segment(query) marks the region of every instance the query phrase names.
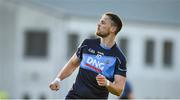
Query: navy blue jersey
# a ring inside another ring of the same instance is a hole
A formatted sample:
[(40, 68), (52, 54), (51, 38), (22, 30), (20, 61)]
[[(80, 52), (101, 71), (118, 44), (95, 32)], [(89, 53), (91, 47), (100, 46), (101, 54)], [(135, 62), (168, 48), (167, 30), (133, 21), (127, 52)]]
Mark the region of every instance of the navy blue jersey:
[(105, 76), (106, 78), (112, 82), (114, 81), (114, 75), (120, 75), (126, 77), (126, 60), (120, 49), (118, 48), (116, 44), (114, 44), (114, 46), (112, 48), (108, 49), (103, 48), (100, 44), (100, 39), (87, 39), (83, 41), (83, 42), (79, 47), (76, 53), (77, 56), (80, 60), (81, 61), (79, 71), (75, 82), (71, 91), (73, 91), (75, 92), (83, 98), (108, 98), (108, 95), (109, 93), (106, 87), (99, 86), (96, 80), (96, 76), (99, 74), (101, 74)]

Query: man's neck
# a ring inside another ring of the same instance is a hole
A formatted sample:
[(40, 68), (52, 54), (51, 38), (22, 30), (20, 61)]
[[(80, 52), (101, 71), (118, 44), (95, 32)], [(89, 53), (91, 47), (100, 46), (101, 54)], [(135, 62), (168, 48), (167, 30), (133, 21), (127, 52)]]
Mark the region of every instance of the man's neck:
[(108, 37), (102, 38), (101, 36), (101, 40), (100, 43), (104, 45), (109, 48), (113, 48), (111, 47), (115, 44), (115, 40), (114, 42), (115, 37)]

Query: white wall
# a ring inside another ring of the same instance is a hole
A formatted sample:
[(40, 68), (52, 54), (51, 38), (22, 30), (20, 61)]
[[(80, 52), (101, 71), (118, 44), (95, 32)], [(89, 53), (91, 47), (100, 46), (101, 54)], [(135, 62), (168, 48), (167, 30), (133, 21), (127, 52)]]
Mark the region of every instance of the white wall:
[[(122, 32), (121, 36), (125, 36), (128, 37), (129, 41), (129, 46), (128, 69), (128, 79), (132, 81), (135, 95), (138, 98), (172, 98), (179, 97), (178, 93), (180, 92), (179, 89), (174, 89), (175, 87), (180, 88), (178, 85), (180, 81), (180, 78), (178, 78), (180, 75), (178, 74), (180, 70), (178, 70), (179, 68), (177, 58), (178, 60), (180, 54), (178, 53), (179, 47), (177, 44), (180, 43), (178, 38), (180, 37), (179, 32), (180, 32), (180, 28), (176, 26), (169, 26), (161, 24), (145, 23), (127, 23), (122, 31)], [(167, 69), (163, 67), (162, 57), (163, 53), (163, 42), (165, 42), (165, 40), (171, 40), (173, 43), (173, 63), (172, 68), (168, 69), (167, 67)], [(152, 69), (150, 66), (146, 65), (144, 61), (145, 47), (144, 47), (146, 39), (153, 39), (155, 43), (155, 62), (153, 66), (152, 64)]]
[(5, 1), (3, 1), (1, 0), (0, 3), (0, 71), (0, 78), (1, 82), (0, 86), (0, 90), (4, 90), (6, 92), (10, 92), (10, 94), (13, 94), (12, 90), (14, 89), (13, 84), (14, 80), (12, 76), (13, 76), (15, 67), (14, 63), (15, 43), (15, 36), (14, 32), (16, 31), (15, 27), (16, 15), (16, 7), (13, 5)]
[[(34, 9), (30, 9), (26, 7), (22, 6), (19, 6), (19, 10), (17, 22), (17, 26), (16, 39), (17, 39), (16, 54), (15, 56), (19, 58), (16, 59), (17, 68), (16, 69), (18, 73), (16, 73), (17, 81), (16, 79), (17, 85), (17, 91), (19, 91), (17, 97), (22, 98), (22, 95), (27, 92), (28, 93), (33, 96), (31, 97), (34, 98), (38, 98), (39, 94), (44, 93), (49, 97), (55, 97), (56, 94), (52, 94), (55, 92), (51, 92), (49, 88), (49, 84), (55, 77), (57, 73), (57, 69), (61, 68), (65, 61), (65, 59), (61, 59), (66, 56), (66, 51), (64, 50), (65, 46), (65, 38), (66, 34), (64, 34), (64, 22), (61, 18), (61, 15), (58, 19), (41, 11), (36, 10)], [(30, 29), (46, 30), (49, 32), (48, 36), (48, 54), (46, 58), (38, 59), (40, 58), (29, 58), (24, 56), (25, 40), (25, 35), (24, 31)], [(33, 73), (39, 74), (38, 75), (38, 81), (32, 81), (32, 77)], [(61, 90), (64, 91), (66, 90)]]

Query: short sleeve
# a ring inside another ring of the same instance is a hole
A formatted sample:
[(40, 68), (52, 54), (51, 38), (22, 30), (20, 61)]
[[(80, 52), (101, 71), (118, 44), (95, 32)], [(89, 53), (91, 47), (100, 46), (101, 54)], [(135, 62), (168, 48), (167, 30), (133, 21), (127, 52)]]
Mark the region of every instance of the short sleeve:
[(121, 57), (121, 59), (118, 57), (117, 57), (115, 70), (115, 74), (116, 74), (126, 77), (127, 68), (126, 67), (126, 59), (124, 58), (123, 60)]
[(82, 60), (82, 56), (83, 48), (88, 45), (86, 44), (87, 40), (84, 40), (79, 46), (76, 52), (77, 57), (81, 60)]

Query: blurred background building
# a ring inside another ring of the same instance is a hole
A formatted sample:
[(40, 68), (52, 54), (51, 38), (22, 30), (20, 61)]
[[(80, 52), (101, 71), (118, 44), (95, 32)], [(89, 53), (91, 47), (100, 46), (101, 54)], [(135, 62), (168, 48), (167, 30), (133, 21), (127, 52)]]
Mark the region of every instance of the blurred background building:
[[(75, 79), (78, 70), (68, 78), (63, 81), (61, 89), (57, 92), (54, 92), (49, 89), (49, 84), (56, 76), (58, 72), (69, 59), (83, 39), (88, 38), (95, 38), (94, 33), (96, 29), (96, 24), (103, 13), (110, 11), (119, 14), (123, 21), (124, 25), (121, 31), (116, 38), (117, 43), (121, 48), (127, 57), (128, 62), (127, 67), (128, 67), (127, 78), (131, 83), (133, 87), (133, 91), (135, 98), (174, 98), (172, 99), (180, 98), (180, 51), (180, 25), (180, 0), (0, 0), (0, 90), (2, 94), (6, 94), (10, 98), (16, 99), (31, 98), (41, 99), (46, 98), (64, 98), (71, 87)], [(118, 98), (112, 95), (111, 94), (109, 98)]]

